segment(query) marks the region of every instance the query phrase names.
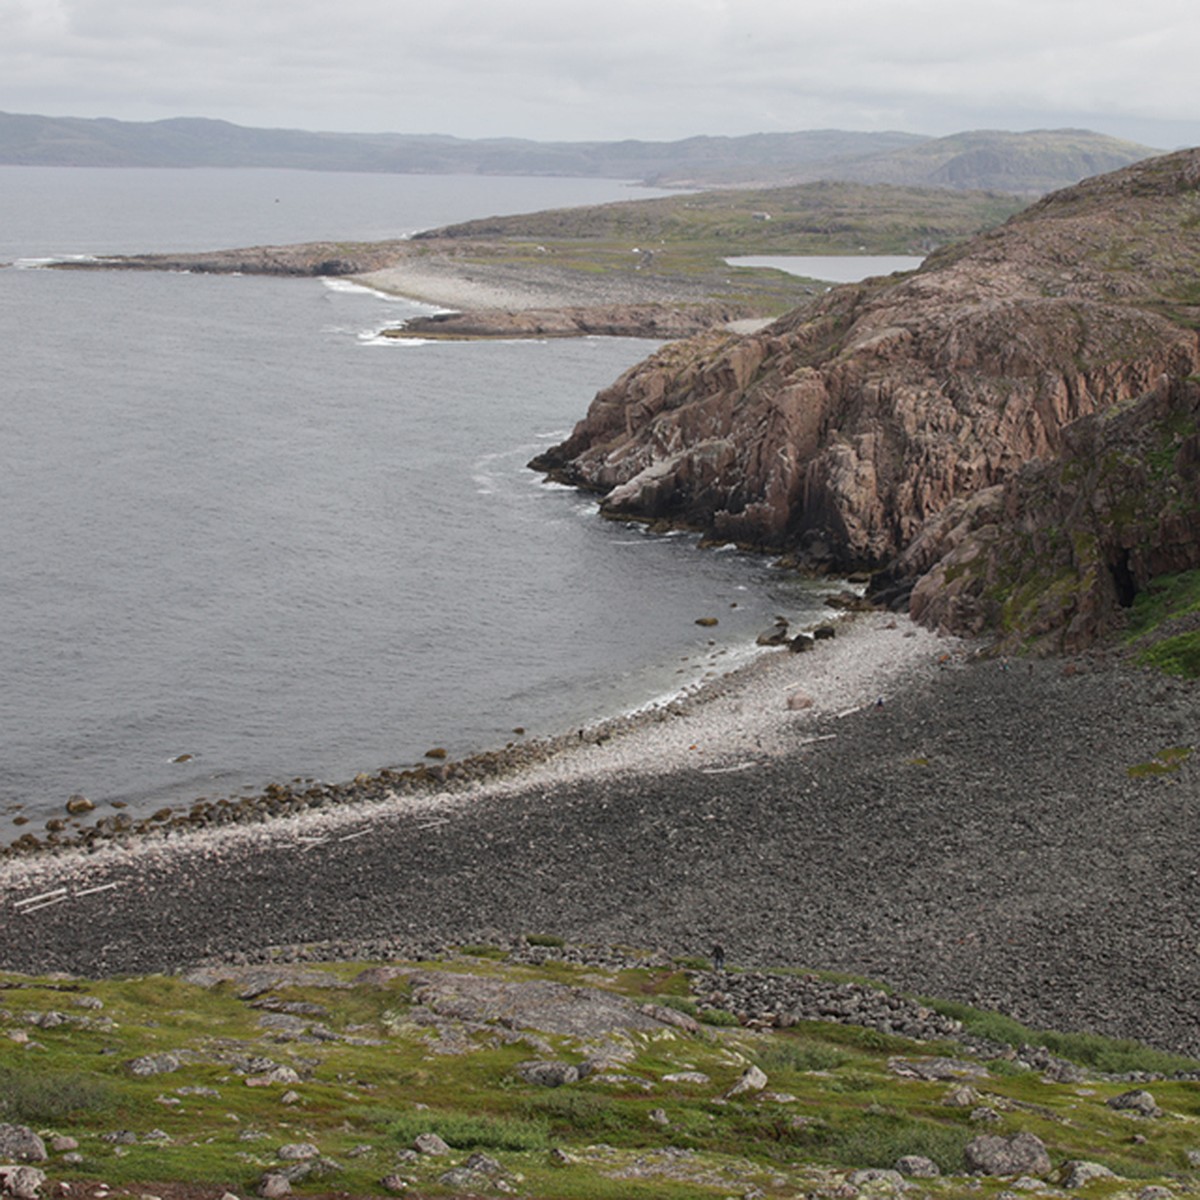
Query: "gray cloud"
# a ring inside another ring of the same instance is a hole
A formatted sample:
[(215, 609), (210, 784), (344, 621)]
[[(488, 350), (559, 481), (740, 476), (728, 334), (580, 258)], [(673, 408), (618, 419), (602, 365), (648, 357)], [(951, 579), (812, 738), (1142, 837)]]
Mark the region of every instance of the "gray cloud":
[(980, 126), (1019, 128), (1083, 125), (1161, 145), (1200, 141), (1200, 26), (1188, 0), (1144, 0), (1136, 6), (1107, 0), (1010, 0), (1002, 6), (970, 0), (843, 0), (837, 5), (767, 0), (443, 0), (437, 5), (401, 0), (204, 0), (0, 0), (0, 105), (8, 110), (145, 120), (177, 115), (209, 115), (251, 125), (561, 138), (661, 138), (824, 127), (905, 129), (936, 134)]

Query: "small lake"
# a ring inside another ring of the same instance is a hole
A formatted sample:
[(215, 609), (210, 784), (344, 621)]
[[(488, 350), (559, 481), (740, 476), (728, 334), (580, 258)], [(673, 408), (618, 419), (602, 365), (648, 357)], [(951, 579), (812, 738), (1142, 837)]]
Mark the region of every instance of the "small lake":
[(834, 283), (852, 283), (871, 277), (916, 269), (924, 261), (922, 257), (865, 255), (841, 256), (789, 256), (768, 255), (764, 256), (742, 256), (725, 259), (730, 266), (776, 269), (796, 275)]

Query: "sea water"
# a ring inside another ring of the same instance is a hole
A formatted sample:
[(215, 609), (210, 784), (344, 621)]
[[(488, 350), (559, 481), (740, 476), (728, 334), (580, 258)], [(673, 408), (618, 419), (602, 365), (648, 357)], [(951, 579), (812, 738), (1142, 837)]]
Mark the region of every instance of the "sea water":
[(640, 194), (613, 181), (326, 175), (281, 171), (130, 171), (0, 168), (0, 259), (23, 264), (0, 272), (0, 604), (0, 836), (13, 836), (18, 815), (37, 833), (75, 791), (137, 815), (303, 776), (337, 782), (360, 772), (417, 762), (434, 745), (457, 757), (526, 736), (558, 732), (646, 704), (745, 658), (757, 632), (781, 613), (803, 623), (822, 612), (816, 589), (757, 558), (602, 520), (592, 498), (542, 481), (525, 462), (567, 434), (595, 393), (655, 347), (633, 338), (416, 344), (377, 338), (377, 331), (425, 308), (336, 280), (34, 269), (37, 262), (63, 256), (217, 248), (326, 238), (382, 238), (473, 216), (592, 202)]

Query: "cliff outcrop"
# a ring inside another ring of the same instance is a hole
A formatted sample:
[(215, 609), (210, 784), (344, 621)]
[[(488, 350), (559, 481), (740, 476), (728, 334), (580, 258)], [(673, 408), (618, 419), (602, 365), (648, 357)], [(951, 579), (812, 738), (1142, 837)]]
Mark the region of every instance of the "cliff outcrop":
[(1031, 462), (1000, 486), (948, 507), (897, 562), (897, 574), (917, 580), (910, 602), (911, 615), (927, 624), (973, 633), (997, 631), (1002, 646), (1043, 640), (1058, 650), (1075, 651), (1122, 626), (1122, 612), (1155, 578), (1200, 566), (1200, 379), (1172, 380), (1165, 377), (1133, 405), (1081, 419), (1065, 430), (1063, 452), (1056, 460)]
[(660, 339), (685, 337), (719, 326), (755, 316), (749, 306), (732, 303), (707, 302), (691, 304), (609, 304), (539, 308), (494, 308), (444, 312), (409, 319), (401, 326), (383, 331), (385, 337), (401, 339), (417, 338), (448, 339), (533, 338), (604, 336)]
[(1013, 479), (1030, 460), (1053, 461), (1068, 447), (1068, 426), (1183, 380), (1200, 365), (1196, 328), (1200, 315), (1200, 150), (1189, 150), (1091, 180), (1045, 199), (995, 230), (930, 257), (918, 272), (841, 287), (751, 336), (711, 334), (668, 346), (600, 393), (569, 439), (530, 465), (602, 495), (602, 511), (613, 517), (658, 520), (700, 529), (714, 537), (788, 553), (807, 565), (835, 569), (892, 567), (908, 551), (905, 569), (926, 573), (945, 551), (951, 526), (934, 537), (929, 528), (950, 507)]

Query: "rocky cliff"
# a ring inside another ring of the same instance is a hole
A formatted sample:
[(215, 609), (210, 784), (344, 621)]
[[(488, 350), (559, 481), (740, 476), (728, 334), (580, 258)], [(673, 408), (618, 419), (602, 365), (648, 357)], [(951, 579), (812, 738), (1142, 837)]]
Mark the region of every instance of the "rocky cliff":
[(927, 623), (966, 632), (996, 631), (1006, 646), (1044, 638), (1057, 649), (1074, 652), (1121, 625), (1121, 611), (1157, 577), (1200, 566), (1200, 381), (1163, 378), (1133, 405), (1080, 419), (1065, 430), (1063, 452), (1056, 460), (1031, 462), (1001, 485), (949, 506), (896, 563), (897, 575), (917, 580), (911, 599), (911, 614)]
[(1011, 479), (1030, 459), (1053, 460), (1064, 450), (1067, 426), (1189, 376), (1200, 364), (1196, 327), (1200, 314), (1200, 150), (1189, 150), (1103, 176), (1048, 197), (996, 230), (930, 257), (919, 271), (839, 288), (752, 336), (710, 335), (668, 346), (599, 394), (568, 440), (531, 464), (559, 479), (599, 492), (606, 515), (690, 525), (713, 536), (789, 553), (807, 565), (837, 569), (886, 567), (919, 542), (925, 551), (906, 565), (927, 572), (945, 546), (925, 530), (948, 506)]

